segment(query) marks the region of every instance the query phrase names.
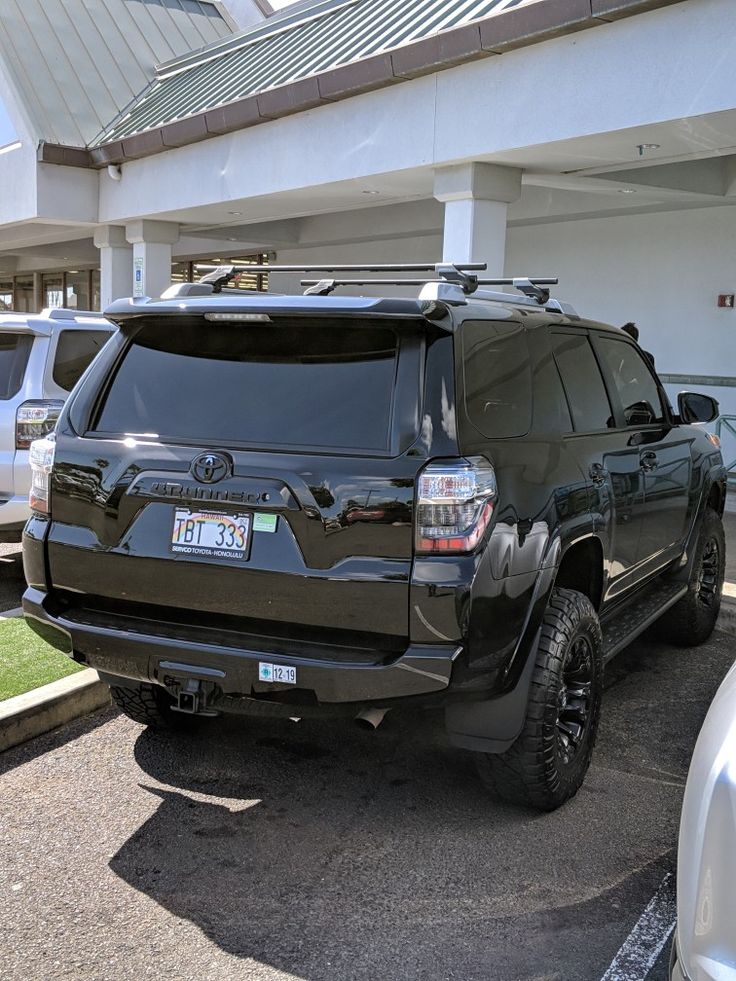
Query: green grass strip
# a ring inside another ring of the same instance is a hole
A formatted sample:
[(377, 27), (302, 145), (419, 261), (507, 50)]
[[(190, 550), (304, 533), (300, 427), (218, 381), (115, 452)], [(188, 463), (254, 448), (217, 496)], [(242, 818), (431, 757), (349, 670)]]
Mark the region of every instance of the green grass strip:
[(81, 670), (80, 666), (50, 646), (29, 628), (21, 617), (0, 621), (0, 701), (29, 691), (62, 678)]

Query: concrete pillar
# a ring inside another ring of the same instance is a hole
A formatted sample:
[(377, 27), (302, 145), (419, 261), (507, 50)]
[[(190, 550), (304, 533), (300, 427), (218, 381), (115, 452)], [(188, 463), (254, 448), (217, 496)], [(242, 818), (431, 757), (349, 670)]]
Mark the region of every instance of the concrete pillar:
[(103, 312), (114, 300), (132, 295), (133, 259), (133, 248), (126, 240), (124, 227), (112, 225), (96, 229), (94, 235), (94, 244), (100, 251), (101, 308)]
[(470, 163), (438, 169), (435, 173), (434, 197), (445, 204), (443, 262), (487, 262), (489, 277), (500, 277), (504, 275), (507, 217), (508, 204), (518, 199), (521, 193), (521, 170), (487, 163)]
[(33, 272), (33, 298), (34, 312), (40, 312), (44, 306), (44, 300), (42, 274), (38, 272)]
[(179, 238), (179, 224), (141, 219), (126, 225), (126, 240), (133, 245), (133, 296), (159, 297), (171, 284), (172, 246)]

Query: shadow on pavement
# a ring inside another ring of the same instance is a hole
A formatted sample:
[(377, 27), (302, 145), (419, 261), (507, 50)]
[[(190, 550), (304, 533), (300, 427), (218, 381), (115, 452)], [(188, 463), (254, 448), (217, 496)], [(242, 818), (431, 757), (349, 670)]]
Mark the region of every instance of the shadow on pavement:
[(20, 545), (12, 544), (0, 544), (0, 612), (17, 608), (20, 604), (22, 596), (26, 586), (22, 563), (22, 554)]
[(643, 643), (619, 660), (604, 702), (604, 719), (592, 768), (580, 794), (556, 814), (542, 815), (495, 803), (478, 784), (470, 756), (447, 745), (440, 716), (415, 712), (391, 716), (376, 733), (365, 733), (349, 723), (267, 720), (218, 720), (198, 735), (169, 736), (144, 730), (134, 745), (143, 789), (161, 800), (153, 814), (111, 859), (111, 869), (177, 917), (192, 921), (222, 950), (306, 978), (536, 978), (591, 981), (602, 974), (665, 872), (673, 866), (682, 787), (693, 743), (709, 701), (732, 658), (721, 642), (691, 652)]

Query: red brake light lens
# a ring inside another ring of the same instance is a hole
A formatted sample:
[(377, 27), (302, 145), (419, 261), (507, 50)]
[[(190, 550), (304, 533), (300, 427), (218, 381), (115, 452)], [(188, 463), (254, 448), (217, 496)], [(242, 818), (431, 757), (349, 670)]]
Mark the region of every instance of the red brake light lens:
[(497, 495), (497, 487), (495, 473), (490, 463), (483, 456), (454, 461), (440, 462), (428, 465), (418, 478), (415, 526), (415, 551), (424, 554), (459, 554), (472, 552), (481, 541), (490, 522)]

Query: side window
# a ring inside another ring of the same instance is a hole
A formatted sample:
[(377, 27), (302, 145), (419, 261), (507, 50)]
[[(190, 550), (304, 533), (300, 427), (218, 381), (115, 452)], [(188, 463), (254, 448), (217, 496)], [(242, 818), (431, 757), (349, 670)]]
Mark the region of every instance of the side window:
[(599, 336), (597, 343), (609, 368), (621, 400), (627, 425), (638, 426), (663, 422), (664, 412), (658, 388), (649, 368), (641, 354), (632, 344), (614, 337)]
[(0, 331), (0, 400), (7, 400), (16, 395), (22, 384), (33, 341), (33, 335)]
[(517, 323), (486, 321), (470, 321), (463, 324), (462, 339), (466, 411), (471, 422), (485, 437), (502, 438), (525, 435), (531, 427), (532, 402), (531, 367), (525, 329)]
[(555, 333), (551, 335), (552, 346), (568, 401), (575, 431), (582, 432), (590, 432), (615, 427), (615, 421), (600, 370), (587, 335), (582, 332), (578, 335)]
[(61, 332), (57, 345), (53, 369), (53, 379), (63, 390), (70, 391), (112, 334), (108, 331), (66, 330)]

